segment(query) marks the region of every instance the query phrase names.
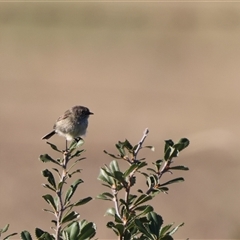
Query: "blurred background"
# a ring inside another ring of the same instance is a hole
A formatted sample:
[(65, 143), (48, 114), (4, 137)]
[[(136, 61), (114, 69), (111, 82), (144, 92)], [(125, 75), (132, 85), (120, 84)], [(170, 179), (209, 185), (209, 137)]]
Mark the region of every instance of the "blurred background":
[[(160, 194), (154, 202), (155, 210), (162, 215), (165, 224), (186, 222), (174, 236), (178, 239), (240, 239), (240, 211), (239, 207), (240, 195), (240, 151), (239, 144), (240, 126), (239, 91), (240, 33), (240, 3), (129, 3), (111, 2), (105, 3), (28, 3), (0, 3), (0, 124), (1, 128), (0, 149), (1, 227), (10, 222), (10, 232), (28, 230), (34, 235), (35, 226), (49, 231), (51, 216), (41, 210), (48, 207), (41, 196), (48, 192), (41, 185), (45, 180), (41, 175), (41, 170), (51, 167), (37, 160), (40, 154), (53, 153), (41, 137), (52, 129), (53, 124), (59, 115), (72, 106), (81, 105), (87, 106), (94, 114), (90, 119), (84, 154), (87, 160), (81, 163), (82, 173), (80, 177), (86, 182), (78, 188), (78, 197), (95, 196), (106, 190), (97, 179), (101, 167), (113, 160), (102, 152), (105, 148), (108, 152), (116, 153), (114, 146), (117, 141), (127, 139), (134, 144), (139, 141), (145, 128), (149, 127), (150, 132), (145, 145), (155, 145), (156, 152), (144, 150), (141, 155), (147, 158), (150, 164), (163, 156), (164, 140), (169, 139), (176, 141), (183, 137), (189, 138), (192, 144), (178, 157), (179, 164), (191, 168), (186, 172), (175, 172), (174, 177), (184, 176), (185, 182), (170, 186), (169, 195)], [(81, 213), (81, 217), (96, 223), (98, 228), (97, 235), (98, 239), (117, 239), (105, 226), (110, 217), (103, 217), (107, 208), (112, 206), (110, 202), (95, 200), (77, 210)], [(65, 143), (63, 138), (56, 136), (51, 141), (63, 148)]]

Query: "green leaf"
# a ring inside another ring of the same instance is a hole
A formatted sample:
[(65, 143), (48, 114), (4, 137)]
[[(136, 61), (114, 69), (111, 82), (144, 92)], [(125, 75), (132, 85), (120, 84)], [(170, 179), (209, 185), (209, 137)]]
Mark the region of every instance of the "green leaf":
[(78, 141), (74, 140), (72, 141), (69, 148), (69, 152), (71, 153), (76, 149), (83, 145), (84, 143), (84, 141), (81, 137)]
[(157, 190), (159, 190), (161, 192), (167, 193), (169, 189), (167, 187), (163, 187), (159, 186)]
[(172, 237), (169, 235), (165, 235), (165, 236), (160, 239), (163, 240), (174, 240), (173, 237)]
[(137, 197), (137, 195), (129, 194), (127, 202), (128, 205), (132, 204), (133, 202)]
[(133, 164), (124, 172), (124, 176), (125, 178), (131, 174), (131, 173), (137, 169), (138, 169), (138, 165), (135, 163)]
[(173, 235), (179, 228), (180, 226), (181, 228), (184, 224), (185, 223), (181, 223), (181, 224), (172, 229), (170, 232), (168, 232), (169, 235)]
[(118, 232), (119, 236), (122, 236), (124, 231), (124, 227), (123, 224), (117, 224), (116, 223), (115, 228)]
[(155, 174), (157, 174), (156, 170), (155, 170), (151, 168), (147, 168), (147, 170)]
[(151, 175), (147, 177), (147, 184), (148, 188), (151, 188), (157, 185), (158, 185), (158, 176), (156, 175)]
[(117, 171), (119, 172), (120, 171), (118, 163), (116, 160), (112, 160), (114, 161), (111, 161), (109, 165), (109, 169), (111, 170), (111, 173), (113, 173)]
[(42, 210), (50, 213), (55, 214), (53, 211), (46, 209), (44, 209)]
[(55, 189), (49, 185), (47, 184), (42, 184), (42, 186), (49, 189), (54, 192), (56, 192), (56, 189)]
[(133, 147), (130, 142), (126, 139), (124, 139), (126, 140), (122, 143), (124, 147), (128, 149), (130, 151), (134, 150), (133, 149)]
[(112, 179), (110, 177), (107, 173), (107, 171), (103, 168), (101, 168), (100, 171), (100, 173), (98, 177), (98, 180), (100, 180), (106, 183), (111, 187), (113, 183)]
[(180, 139), (178, 143), (174, 145), (175, 149), (176, 147), (179, 152), (186, 148), (190, 143), (190, 142), (187, 138), (184, 138)]
[(133, 204), (134, 206), (134, 208), (139, 205), (144, 203), (152, 199), (152, 197), (151, 196), (146, 194), (143, 194), (139, 196)]
[[(138, 167), (137, 170), (138, 170), (148, 165), (146, 162), (143, 161), (141, 162), (136, 163)], [(141, 160), (143, 160), (142, 158)]]
[(69, 239), (74, 239), (72, 240), (79, 239), (77, 238), (80, 233), (80, 227), (78, 222), (73, 222), (73, 224), (71, 224), (70, 230)]
[(92, 238), (93, 238), (96, 233), (96, 226), (94, 223), (90, 222), (89, 223), (85, 220), (83, 220), (78, 222), (76, 221), (72, 222), (69, 224), (67, 226), (63, 231), (63, 239), (68, 240), (88, 240)]
[(56, 168), (52, 168), (53, 170), (57, 172), (58, 176), (61, 177), (61, 175), (58, 169)]
[(145, 146), (141, 148), (148, 148), (152, 151), (155, 151), (155, 147), (153, 146)]
[(60, 181), (58, 184), (58, 190), (62, 188), (65, 182), (64, 181)]
[(119, 201), (121, 204), (122, 205), (128, 206), (127, 205), (127, 204), (124, 199), (119, 199)]
[[(125, 230), (123, 235), (123, 239), (127, 239), (125, 240), (130, 239), (136, 239), (132, 237), (135, 236), (133, 234), (135, 233), (132, 231), (131, 233), (129, 230)], [(140, 238), (137, 240), (142, 240)]]
[(160, 187), (171, 184), (178, 182), (180, 182), (184, 181), (184, 178), (180, 177), (178, 178), (176, 178), (166, 182), (160, 185)]
[[(123, 177), (124, 175), (124, 179), (125, 178), (130, 175), (133, 171), (137, 171), (142, 168), (146, 166), (148, 164), (145, 162), (136, 162), (138, 163), (134, 163), (125, 171)], [(142, 174), (144, 174), (143, 172)]]
[(114, 223), (110, 221), (110, 222), (107, 223), (106, 226), (114, 231), (117, 236), (119, 235), (119, 233), (117, 229), (115, 228), (115, 224)]
[(53, 222), (56, 227), (57, 225), (57, 221), (55, 220), (51, 220), (52, 224)]
[(150, 176), (146, 173), (142, 172), (139, 172), (144, 176), (146, 177), (144, 178), (148, 178)]
[(83, 205), (92, 200), (92, 197), (88, 197), (84, 198), (80, 200), (75, 203), (74, 202), (74, 206), (78, 206)]
[(169, 159), (171, 159), (178, 156), (179, 152), (177, 148), (174, 147), (171, 152)]
[(74, 211), (70, 212), (70, 213), (65, 215), (61, 222), (61, 223), (65, 223), (73, 220), (79, 217), (79, 213), (78, 213)]
[(38, 228), (35, 229), (35, 234), (38, 240), (52, 240), (55, 238), (47, 232), (44, 231)]
[(105, 200), (112, 201), (113, 197), (113, 195), (107, 192), (105, 192), (103, 193), (98, 195), (96, 198), (103, 200)]
[(117, 236), (122, 236), (124, 229), (124, 228), (123, 224), (115, 224), (112, 222), (108, 222), (107, 225), (107, 227), (112, 229), (115, 233)]
[(121, 157), (116, 156), (113, 154), (108, 153), (105, 149), (103, 152), (108, 155), (112, 157), (113, 158), (117, 159), (121, 159)]
[(179, 152), (177, 148), (175, 148), (175, 144), (173, 147), (169, 146), (166, 150), (164, 154), (164, 160), (171, 160), (173, 158), (178, 156)]
[(182, 170), (186, 171), (190, 169), (189, 168), (184, 166), (172, 166), (174, 167), (170, 167), (169, 169), (174, 170)]
[(110, 215), (111, 216), (115, 216), (116, 213), (115, 208), (108, 208), (104, 215), (105, 216)]
[(48, 204), (50, 204), (55, 211), (57, 211), (57, 208), (53, 197), (49, 194), (42, 196)]
[(118, 144), (115, 145), (119, 152), (121, 157), (124, 158), (122, 157), (126, 156), (126, 153), (122, 142), (119, 141)]
[[(81, 155), (81, 153), (85, 150), (81, 149), (83, 150), (78, 150), (73, 154), (71, 155), (71, 159), (75, 157), (77, 157)], [(84, 159), (85, 159), (85, 158), (84, 157)]]
[(160, 235), (161, 237), (165, 235), (169, 229), (173, 226), (173, 223), (172, 223), (170, 224), (169, 224), (165, 226), (162, 228), (161, 227)]
[(122, 225), (123, 221), (120, 217), (121, 216), (119, 216), (116, 214), (115, 213), (114, 219), (116, 223), (121, 223)]
[(134, 207), (134, 211), (144, 211), (142, 212), (146, 211), (146, 209), (150, 206), (148, 205), (142, 205), (140, 206), (139, 206), (135, 208)]
[(123, 173), (119, 171), (116, 171), (112, 173), (114, 174), (113, 177), (114, 178), (118, 181), (122, 183), (125, 183), (126, 182), (124, 176), (124, 174)]
[(154, 237), (149, 232), (143, 224), (139, 219), (135, 219), (135, 224), (140, 232), (144, 234), (147, 238), (148, 239), (154, 240)]
[(154, 210), (152, 206), (148, 205), (147, 204), (143, 211), (139, 214), (138, 213), (138, 217), (141, 215), (145, 215)]
[(81, 173), (81, 170), (83, 169), (78, 169), (74, 171), (67, 175), (70, 177), (71, 177), (75, 174), (77, 173)]
[(173, 146), (174, 144), (174, 143), (171, 139), (169, 140), (165, 140), (165, 145), (164, 152), (166, 152), (168, 148)]
[(152, 164), (156, 166), (157, 173), (158, 172), (159, 172), (163, 162), (164, 161), (160, 159), (158, 160), (154, 163)]
[[(114, 172), (110, 172), (108, 168), (106, 166), (105, 169), (103, 168), (102, 167), (100, 171), (104, 172), (108, 177), (109, 184), (110, 188), (114, 187), (115, 188), (119, 191), (123, 186), (123, 184), (119, 184), (119, 182), (126, 184), (125, 183), (125, 182), (123, 178), (122, 177), (123, 173), (122, 173), (118, 171)], [(102, 177), (104, 176), (102, 175), (100, 176), (98, 177), (100, 177), (104, 180), (106, 179)]]
[(52, 158), (47, 154), (44, 154), (39, 156), (39, 160), (40, 160), (45, 163), (48, 162), (52, 162), (56, 164), (60, 165), (57, 161)]
[(42, 171), (42, 175), (47, 178), (48, 182), (51, 184), (54, 189), (56, 189), (56, 185), (54, 177), (52, 173), (47, 169), (46, 169)]
[(148, 212), (147, 218), (149, 222), (149, 227), (151, 234), (153, 234), (157, 237), (159, 237), (161, 227), (163, 223), (163, 221), (162, 217), (158, 214), (154, 212), (150, 212), (149, 214)]
[(115, 226), (115, 224), (111, 221), (109, 222), (105, 225), (109, 228), (111, 228)]
[(8, 230), (10, 225), (8, 224), (6, 225), (5, 226), (5, 227), (1, 229), (0, 230), (0, 236), (3, 232), (4, 233)]
[(83, 183), (83, 180), (81, 179), (77, 179), (69, 188), (66, 193), (64, 204), (65, 204), (69, 201), (70, 201), (71, 198), (75, 192), (79, 184)]
[[(81, 157), (83, 158), (80, 158), (76, 160), (75, 159), (75, 163), (77, 163), (86, 159), (86, 157)], [(75, 164), (74, 163), (74, 165), (75, 165)]]
[(112, 187), (113, 186), (109, 185), (102, 183), (102, 185), (106, 187), (111, 189)]
[(22, 240), (32, 240), (32, 238), (29, 232), (27, 231), (22, 231), (20, 235), (20, 236)]
[[(0, 229), (0, 235), (1, 237), (2, 233), (4, 233), (8, 231), (10, 225), (8, 224), (3, 227), (5, 228)], [(3, 238), (3, 240), (7, 240), (11, 237), (17, 235), (17, 233), (13, 233), (9, 234)]]
[(80, 236), (79, 236), (78, 240), (87, 240), (93, 238), (96, 233), (96, 225), (94, 223), (90, 222), (86, 224), (81, 230)]
[(11, 237), (17, 235), (19, 233), (12, 233), (3, 238), (3, 240), (7, 240)]
[(59, 150), (56, 145), (53, 144), (49, 142), (45, 142), (48, 144), (49, 144), (52, 149), (58, 152), (62, 153), (63, 152)]
[(171, 152), (175, 149), (169, 146), (166, 150), (164, 154), (164, 160), (168, 161), (167, 160), (170, 158)]

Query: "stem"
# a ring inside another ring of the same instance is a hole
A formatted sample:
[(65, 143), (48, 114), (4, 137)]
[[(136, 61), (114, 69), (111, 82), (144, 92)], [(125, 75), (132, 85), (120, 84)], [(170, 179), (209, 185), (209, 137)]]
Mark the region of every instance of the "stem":
[[(143, 133), (143, 135), (137, 146), (136, 150), (133, 153), (133, 157), (134, 157), (133, 161), (136, 162), (137, 160), (137, 156), (149, 132), (148, 128), (146, 128)], [(128, 203), (129, 193), (130, 195), (131, 183), (132, 177), (133, 177), (136, 171), (136, 170), (137, 169), (133, 170), (129, 176), (129, 179), (128, 184), (125, 188), (126, 192), (125, 193), (125, 202)], [(129, 207), (127, 203), (127, 205), (129, 211)]]
[(115, 209), (117, 216), (121, 219), (120, 213), (119, 213), (118, 198), (117, 196), (118, 192), (114, 189), (112, 189), (112, 191), (114, 198), (113, 198)]
[(66, 150), (64, 151), (68, 151), (68, 145), (67, 147), (68, 143), (67, 138), (66, 140)]
[[(130, 192), (130, 187), (128, 187), (126, 188), (125, 197), (125, 202), (128, 203), (128, 200)], [(127, 206), (128, 208), (128, 205)]]
[(143, 136), (139, 143), (138, 144), (137, 148), (136, 149), (133, 154), (134, 156), (134, 161), (136, 161), (137, 155), (139, 151), (142, 147), (142, 145), (146, 138), (149, 132), (148, 128), (147, 127), (144, 131)]
[[(165, 172), (167, 172), (169, 167), (172, 162), (172, 159), (169, 159), (167, 162), (166, 160), (163, 166), (158, 174), (158, 185), (160, 185), (160, 179)], [(147, 195), (151, 193), (153, 191), (154, 187), (152, 187), (148, 189), (146, 193)]]
[(164, 173), (168, 170), (169, 167), (172, 162), (172, 159), (169, 159), (167, 162), (166, 160), (162, 168), (158, 174), (158, 181), (159, 181), (163, 174)]
[[(56, 191), (56, 192), (58, 199), (59, 204), (58, 205), (58, 209), (55, 215), (56, 217), (56, 240), (60, 240), (61, 239), (61, 235), (62, 223), (61, 225), (62, 217), (63, 213), (65, 209), (64, 206), (62, 196), (63, 184), (61, 184), (59, 190)], [(67, 164), (69, 159), (69, 155), (68, 151), (66, 151), (63, 153), (63, 157), (62, 170), (63, 168), (62, 174), (60, 178), (60, 182), (64, 183), (67, 177), (67, 171), (66, 173)]]

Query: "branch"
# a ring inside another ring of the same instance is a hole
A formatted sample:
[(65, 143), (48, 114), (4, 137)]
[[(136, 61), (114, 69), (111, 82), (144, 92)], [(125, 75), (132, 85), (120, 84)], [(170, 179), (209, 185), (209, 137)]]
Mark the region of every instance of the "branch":
[[(56, 225), (56, 240), (60, 240), (61, 238), (60, 239), (62, 224), (61, 224), (63, 212), (64, 210), (64, 206), (62, 196), (63, 184), (61, 184), (61, 186), (57, 192), (56, 192), (59, 202), (58, 209), (56, 213), (57, 224)], [(63, 182), (65, 182), (67, 176), (66, 169), (69, 158), (69, 152), (67, 151), (66, 150), (63, 154), (63, 160), (62, 167), (63, 169), (60, 181)]]
[(136, 149), (133, 154), (134, 158), (134, 161), (136, 161), (137, 155), (139, 151), (142, 147), (142, 145), (144, 142), (149, 132), (148, 128), (146, 128), (143, 134), (143, 136), (139, 143), (138, 144)]
[(164, 173), (168, 171), (169, 167), (172, 162), (172, 159), (170, 159), (166, 161), (165, 162), (163, 166), (158, 174), (158, 181), (159, 183), (160, 179)]
[(120, 213), (119, 212), (118, 199), (117, 194), (119, 193), (115, 190), (117, 189), (112, 189), (113, 197), (114, 195), (113, 202), (114, 200), (115, 209), (117, 216), (121, 219)]

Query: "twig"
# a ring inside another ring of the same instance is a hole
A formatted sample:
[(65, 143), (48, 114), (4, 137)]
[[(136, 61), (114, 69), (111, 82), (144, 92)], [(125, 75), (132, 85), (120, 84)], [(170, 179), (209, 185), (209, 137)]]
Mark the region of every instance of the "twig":
[(113, 199), (115, 207), (116, 214), (121, 220), (120, 212), (119, 214), (119, 210), (118, 207), (119, 209), (118, 202), (117, 193), (119, 193), (115, 190), (117, 189), (112, 189), (113, 197), (114, 195)]
[(171, 163), (172, 163), (172, 159), (170, 159), (166, 161), (165, 162), (163, 166), (158, 174), (158, 183), (161, 177), (162, 177), (163, 173), (167, 172)]
[[(63, 212), (64, 210), (64, 206), (62, 197), (63, 183), (61, 186), (57, 192), (56, 192), (59, 202), (58, 208), (56, 214), (56, 240), (60, 240), (61, 238), (60, 236), (61, 232), (62, 224), (61, 224)], [(66, 171), (67, 164), (69, 159), (69, 155), (68, 151), (65, 151), (63, 154), (63, 161), (62, 166), (63, 170), (60, 181), (63, 182), (65, 182), (67, 174)]]
[(139, 143), (138, 144), (137, 149), (136, 147), (136, 151), (135, 149), (133, 156), (134, 154), (134, 161), (136, 161), (137, 155), (139, 151), (142, 147), (142, 145), (144, 142), (149, 132), (148, 128), (147, 127), (144, 131), (143, 136)]
[[(160, 185), (160, 180), (163, 174), (168, 171), (169, 167), (172, 162), (172, 159), (170, 159), (166, 161), (165, 162), (163, 166), (159, 172), (158, 175), (158, 185)], [(150, 187), (147, 191), (146, 194), (148, 195), (153, 191), (155, 186), (152, 186), (154, 187)]]
[[(137, 161), (137, 157), (138, 153), (142, 147), (143, 144), (149, 132), (148, 128), (146, 128), (143, 133), (143, 135), (137, 146), (137, 147), (133, 153), (133, 162), (136, 162)], [(125, 196), (125, 202), (128, 203), (128, 198), (129, 198), (131, 185), (131, 181), (134, 175), (137, 170), (136, 168), (135, 170), (133, 170), (129, 176), (129, 180), (128, 184), (125, 188), (126, 191)], [(129, 159), (128, 162), (132, 163)], [(127, 203), (127, 208), (128, 206), (128, 205)]]

